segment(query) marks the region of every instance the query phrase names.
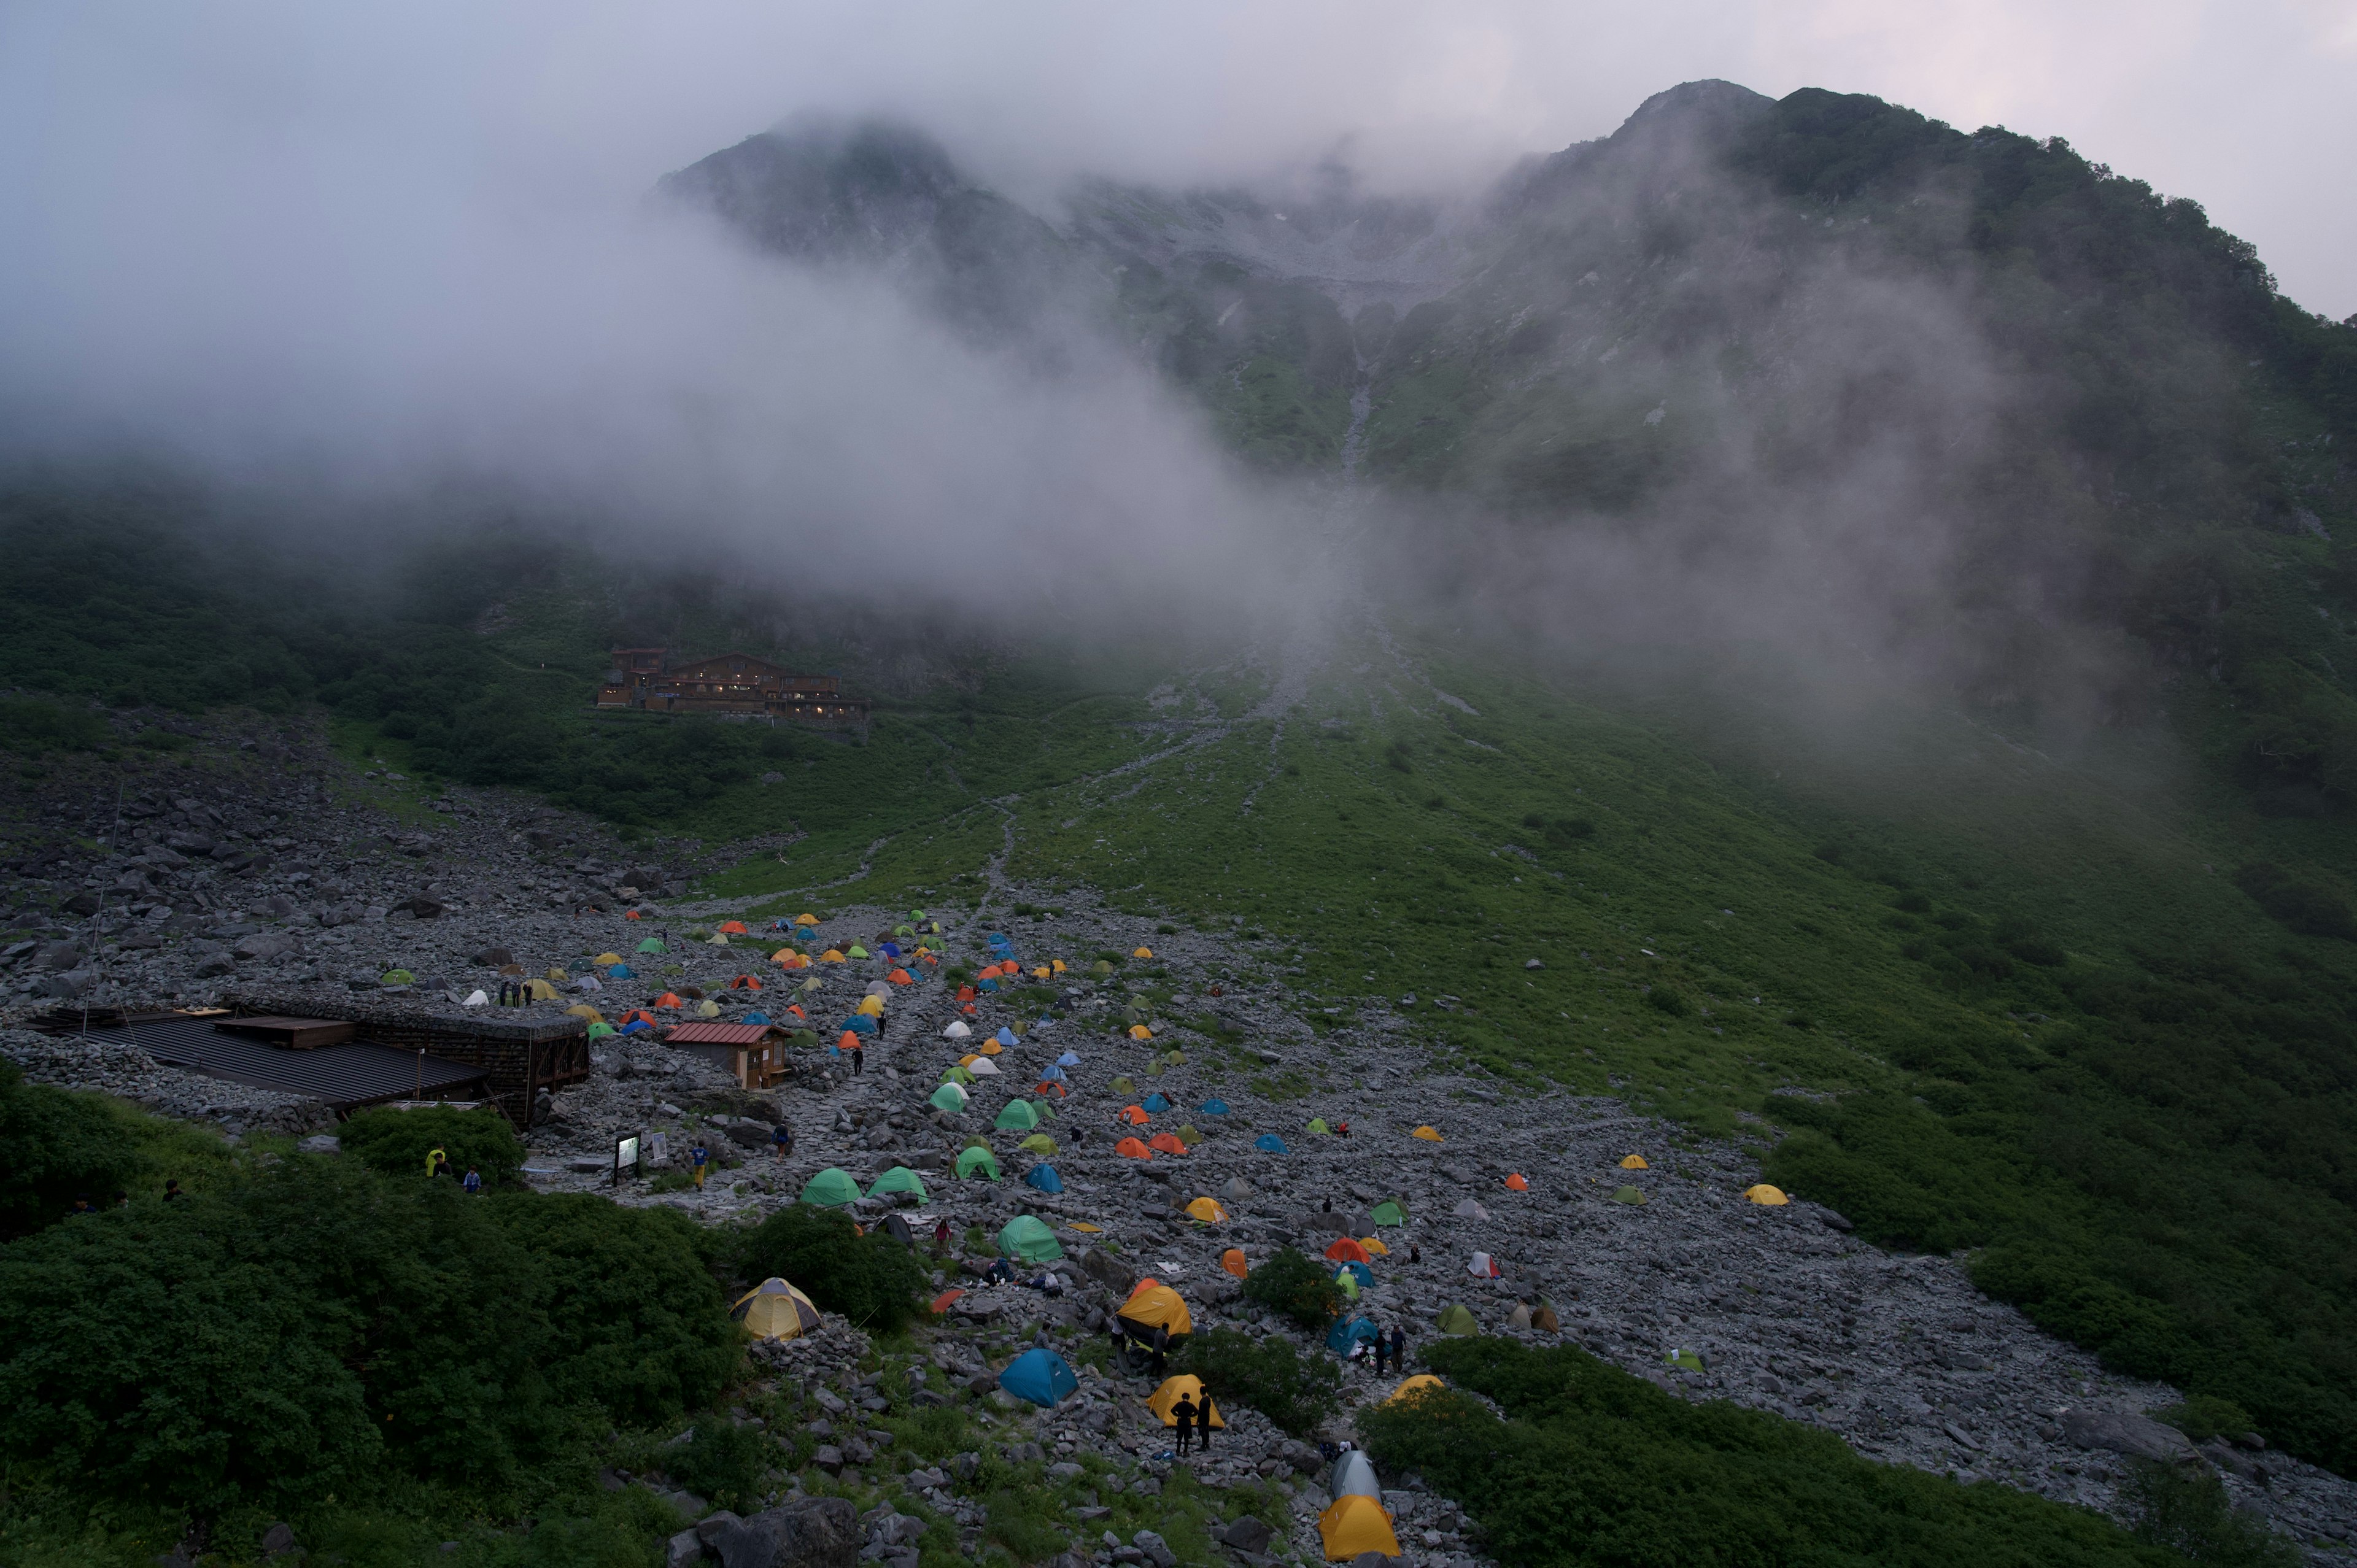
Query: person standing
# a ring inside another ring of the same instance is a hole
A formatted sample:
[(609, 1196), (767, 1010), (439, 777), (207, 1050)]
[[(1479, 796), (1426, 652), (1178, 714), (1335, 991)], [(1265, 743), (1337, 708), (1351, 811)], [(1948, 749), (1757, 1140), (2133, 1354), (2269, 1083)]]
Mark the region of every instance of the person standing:
[(1187, 1455), (1189, 1450), (1197, 1408), (1191, 1399), (1183, 1394), (1172, 1409), (1176, 1428), (1177, 1452), (1180, 1457)]
[(455, 1175), (454, 1167), (445, 1153), (436, 1150), (431, 1173), (435, 1177), (450, 1176)]
[(938, 1220), (933, 1235), (933, 1244), (936, 1254), (945, 1255), (949, 1249), (952, 1233), (948, 1219), (944, 1216)]
[(165, 1201), (173, 1201), (184, 1198), (186, 1195), (182, 1190), (178, 1178), (167, 1178), (163, 1197)]
[(865, 1044), (863, 1036), (854, 1036), (854, 1043), (849, 1053), (852, 1058), (852, 1065), (855, 1077), (861, 1075), (864, 1066), (864, 1053)]
[(793, 1135), (790, 1127), (782, 1121), (773, 1126), (772, 1136), (773, 1158), (781, 1159), (791, 1155), (793, 1144)]
[(1202, 1394), (1197, 1413), (1198, 1445), (1206, 1455), (1211, 1444), (1212, 1425), (1215, 1411), (1211, 1394), (1206, 1389)]
[(1385, 1373), (1389, 1347), (1385, 1334), (1379, 1329), (1373, 1341), (1374, 1367), (1375, 1373), (1379, 1378)]
[(425, 1173), (429, 1177), (439, 1174), (440, 1168), (446, 1162), (445, 1151), (441, 1148), (437, 1147), (429, 1151), (425, 1157)]
[(704, 1189), (707, 1166), (710, 1157), (708, 1150), (699, 1140), (692, 1145), (690, 1155), (694, 1187), (699, 1193)]
[(1405, 1374), (1407, 1342), (1403, 1327), (1395, 1322), (1392, 1328), (1390, 1337), (1390, 1353), (1394, 1374)]

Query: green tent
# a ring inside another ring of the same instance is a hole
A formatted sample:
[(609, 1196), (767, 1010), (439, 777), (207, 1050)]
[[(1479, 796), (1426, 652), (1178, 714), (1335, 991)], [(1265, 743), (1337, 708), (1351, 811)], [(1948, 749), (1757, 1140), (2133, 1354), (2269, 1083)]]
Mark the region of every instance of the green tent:
[(917, 1173), (906, 1166), (895, 1166), (879, 1176), (869, 1188), (868, 1196), (872, 1197), (891, 1194), (910, 1193), (921, 1200), (928, 1197), (927, 1190)]
[(960, 1155), (956, 1162), (956, 1175), (963, 1179), (980, 1172), (986, 1179), (994, 1181), (1000, 1179), (1000, 1168), (993, 1154), (987, 1148), (969, 1148)]
[(1039, 1117), (1031, 1104), (1024, 1100), (1014, 1100), (1007, 1102), (998, 1114), (994, 1124), (997, 1130), (1028, 1132), (1039, 1126)]
[(638, 946), (636, 950), (642, 953), (663, 953), (666, 950), (665, 945), (661, 939), (651, 937), (642, 940)]
[(1034, 1112), (1041, 1122), (1057, 1119), (1058, 1114), (1052, 1102), (1044, 1099), (1031, 1102)]
[(1098, 976), (1108, 976), (1114, 972), (1114, 966), (1109, 961), (1099, 960), (1092, 967), (1092, 972)]
[(1371, 1216), (1372, 1221), (1379, 1226), (1396, 1226), (1405, 1224), (1407, 1217), (1402, 1205), (1396, 1200), (1386, 1200), (1372, 1209)]
[(845, 950), (845, 957), (853, 959), (864, 959), (872, 955), (861, 945), (856, 943)]
[(1437, 1327), (1442, 1334), (1458, 1337), (1478, 1336), (1480, 1332), (1478, 1323), (1467, 1307), (1460, 1304), (1450, 1305), (1442, 1312), (1437, 1323)]
[(594, 1041), (617, 1032), (613, 1026), (602, 1021), (590, 1024), (586, 1036), (589, 1040)]
[(974, 1075), (967, 1069), (961, 1065), (953, 1065), (944, 1071), (940, 1080), (943, 1083), (954, 1083), (962, 1085), (970, 1085), (975, 1081)]
[(1110, 1092), (1114, 1095), (1126, 1098), (1137, 1095), (1137, 1087), (1134, 1081), (1125, 1075), (1120, 1075), (1112, 1080), (1108, 1087)]
[(1035, 1133), (1022, 1141), (1019, 1146), (1024, 1151), (1037, 1155), (1052, 1155), (1059, 1152), (1058, 1146), (1053, 1139), (1043, 1133)]
[(1345, 1268), (1336, 1275), (1334, 1282), (1348, 1300), (1356, 1302), (1361, 1292), (1355, 1273)]
[(936, 1089), (929, 1102), (938, 1110), (952, 1114), (963, 1113), (968, 1099), (959, 1084), (945, 1082)]
[(1639, 1206), (1645, 1204), (1647, 1200), (1643, 1193), (1634, 1186), (1623, 1186), (1612, 1195), (1611, 1201), (1623, 1205)]
[(1326, 1134), (1330, 1133), (1330, 1128), (1321, 1117), (1310, 1121), (1307, 1125), (1306, 1132), (1315, 1134)]
[(998, 1233), (997, 1245), (1002, 1257), (1026, 1262), (1036, 1262), (1061, 1258), (1065, 1253), (1048, 1225), (1035, 1216), (1022, 1215), (1009, 1221)]
[(1186, 1065), (1187, 1058), (1182, 1050), (1173, 1049), (1168, 1055), (1166, 1059), (1168, 1065), (1175, 1067)]
[(825, 1207), (838, 1207), (850, 1204), (861, 1196), (857, 1183), (841, 1168), (831, 1167), (818, 1173), (807, 1183), (801, 1195), (801, 1202)]
[(912, 927), (905, 922), (893, 928), (895, 936), (909, 936), (914, 934)]
[(1203, 1135), (1190, 1124), (1185, 1124), (1176, 1130), (1174, 1136), (1183, 1144), (1191, 1149), (1204, 1141)]

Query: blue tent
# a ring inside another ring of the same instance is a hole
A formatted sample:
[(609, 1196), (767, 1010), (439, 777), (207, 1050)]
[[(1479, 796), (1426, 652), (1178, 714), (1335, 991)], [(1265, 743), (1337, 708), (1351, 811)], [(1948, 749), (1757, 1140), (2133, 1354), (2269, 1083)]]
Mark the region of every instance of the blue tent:
[(772, 1021), (767, 1014), (757, 1010), (745, 1015), (739, 1022), (750, 1026), (769, 1026)]
[(879, 951), (885, 956), (898, 959), (902, 955), (902, 950), (896, 942), (887, 941), (879, 944)]
[(1067, 1068), (1081, 1065), (1081, 1058), (1075, 1053), (1068, 1051), (1060, 1056), (1057, 1059), (1057, 1066)]
[(1142, 1104), (1142, 1109), (1150, 1113), (1158, 1113), (1166, 1112), (1171, 1109), (1170, 1101), (1157, 1091), (1149, 1095)]
[(1230, 1113), (1230, 1108), (1224, 1101), (1215, 1097), (1205, 1101), (1200, 1108), (1200, 1113), (1211, 1115), (1225, 1115)]
[(608, 967), (605, 972), (611, 978), (634, 978), (634, 972), (627, 964), (618, 963)]
[(1040, 1076), (1042, 1081), (1058, 1082), (1069, 1082), (1067, 1076), (1060, 1068), (1052, 1064), (1044, 1069)]
[(1347, 1273), (1353, 1276), (1361, 1289), (1372, 1288), (1375, 1282), (1372, 1271), (1366, 1264), (1355, 1262), (1344, 1262), (1338, 1268), (1334, 1277), (1339, 1281), (1343, 1274)]
[(1007, 946), (1010, 939), (1003, 932), (992, 931), (985, 933), (985, 940), (993, 946)]
[(1009, 1027), (1003, 1026), (994, 1037), (1002, 1047), (1013, 1047), (1019, 1043), (1018, 1038)]
[(998, 991), (998, 985), (996, 978), (986, 977), (976, 982), (976, 988), (979, 992), (993, 993)]
[(999, 1387), (1014, 1397), (1050, 1409), (1078, 1390), (1077, 1378), (1071, 1367), (1059, 1354), (1043, 1347), (1029, 1349), (1008, 1365), (999, 1377)]
[(1050, 1164), (1041, 1163), (1031, 1167), (1023, 1177), (1024, 1184), (1047, 1193), (1060, 1193), (1065, 1189), (1059, 1175)]
[(1262, 1134), (1255, 1142), (1254, 1146), (1256, 1150), (1283, 1154), (1288, 1153), (1287, 1147), (1280, 1138), (1273, 1134)]
[(868, 1015), (854, 1013), (842, 1026), (843, 1029), (866, 1036), (877, 1035), (877, 1021)]
[(623, 1026), (619, 1033), (626, 1035), (646, 1032), (651, 1032), (651, 1027), (644, 1019), (634, 1019)]
[(1354, 1343), (1371, 1342), (1377, 1337), (1378, 1331), (1372, 1322), (1362, 1316), (1340, 1319), (1329, 1328), (1326, 1337), (1327, 1348), (1337, 1356), (1346, 1356)]

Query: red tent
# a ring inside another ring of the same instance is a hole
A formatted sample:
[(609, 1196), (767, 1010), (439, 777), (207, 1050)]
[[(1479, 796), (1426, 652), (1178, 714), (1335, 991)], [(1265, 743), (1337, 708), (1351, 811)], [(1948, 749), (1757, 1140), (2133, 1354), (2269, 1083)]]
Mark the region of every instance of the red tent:
[(1372, 1263), (1372, 1257), (1358, 1240), (1346, 1236), (1337, 1240), (1326, 1249), (1325, 1255), (1329, 1260), (1340, 1262)]
[(1115, 1153), (1125, 1158), (1149, 1160), (1154, 1157), (1152, 1150), (1145, 1144), (1134, 1137), (1121, 1139), (1115, 1145)]

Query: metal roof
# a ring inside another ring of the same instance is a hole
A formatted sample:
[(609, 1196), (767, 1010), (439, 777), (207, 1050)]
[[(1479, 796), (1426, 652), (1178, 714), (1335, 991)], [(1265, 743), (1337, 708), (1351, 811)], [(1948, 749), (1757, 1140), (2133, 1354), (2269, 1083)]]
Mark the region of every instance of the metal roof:
[(106, 1043), (133, 1045), (158, 1062), (250, 1086), (313, 1097), (340, 1109), (411, 1097), (457, 1098), (456, 1090), (485, 1083), (485, 1069), (366, 1040), (355, 1040), (307, 1049), (290, 1049), (215, 1026), (224, 1020), (213, 1017), (146, 1015), (112, 1026), (99, 1026), (95, 1020), (83, 1037)]
[(706, 1044), (746, 1046), (761, 1044), (774, 1032), (784, 1033), (772, 1026), (700, 1022), (677, 1025), (670, 1029), (664, 1037), (669, 1044)]

